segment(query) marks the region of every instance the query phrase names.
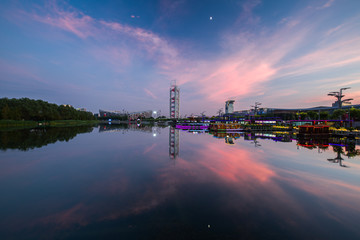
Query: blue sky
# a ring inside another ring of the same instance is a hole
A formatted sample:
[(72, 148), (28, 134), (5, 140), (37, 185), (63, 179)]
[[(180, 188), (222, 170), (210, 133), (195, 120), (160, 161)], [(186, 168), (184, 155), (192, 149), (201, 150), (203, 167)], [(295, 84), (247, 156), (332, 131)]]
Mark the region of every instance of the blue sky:
[(162, 115), (169, 115), (169, 88), (171, 80), (176, 80), (181, 90), (180, 111), (182, 115), (197, 114), (204, 111), (208, 115), (215, 115), (227, 99), (235, 99), (235, 110), (247, 109), (257, 101), (265, 107), (310, 107), (322, 105), (330, 106), (333, 100), (327, 93), (349, 85), (346, 95), (355, 99), (352, 103), (360, 103), (360, 1), (354, 0), (286, 1), (255, 0), (251, 1), (184, 1), (146, 1), (0, 1), (0, 26), (2, 34), (0, 40), (0, 96), (12, 98), (26, 97), (40, 99), (59, 104), (70, 104), (76, 107), (84, 107), (93, 112), (99, 109), (137, 111), (150, 109), (161, 110)]

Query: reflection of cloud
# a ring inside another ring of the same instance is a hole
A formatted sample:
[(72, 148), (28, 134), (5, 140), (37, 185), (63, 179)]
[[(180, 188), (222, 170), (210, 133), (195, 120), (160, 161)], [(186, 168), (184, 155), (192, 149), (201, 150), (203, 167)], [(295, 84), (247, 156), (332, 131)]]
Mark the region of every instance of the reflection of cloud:
[[(200, 154), (199, 159), (200, 159), (198, 163), (204, 166), (210, 170), (214, 173), (219, 177), (229, 181), (238, 183), (242, 181), (257, 181), (264, 182), (268, 180), (276, 174), (271, 170), (264, 164), (259, 162), (256, 158), (253, 153), (242, 149), (223, 149), (216, 146), (218, 143), (213, 144), (209, 144)], [(211, 156), (221, 156), (221, 160), (219, 159), (215, 159)]]
[(146, 154), (154, 149), (157, 145), (155, 142), (154, 144), (153, 144), (149, 147), (148, 147), (144, 150), (144, 154)]
[(55, 223), (57, 226), (57, 228), (61, 228), (59, 229), (71, 227), (73, 225), (79, 225), (84, 226), (88, 224), (90, 220), (88, 212), (86, 206), (85, 207), (83, 203), (80, 203), (75, 205), (70, 208), (60, 212), (53, 215), (48, 216), (40, 220), (41, 223), (46, 224), (51, 224), (51, 225)]
[[(199, 140), (202, 136), (195, 138), (187, 138), (183, 143), (184, 154), (173, 162), (167, 161), (166, 147), (161, 151), (162, 147), (155, 143), (150, 146), (139, 144), (140, 148), (145, 150), (128, 155), (123, 159), (121, 151), (112, 158), (108, 158), (106, 162), (100, 161), (101, 166), (109, 165), (94, 176), (92, 170), (98, 169), (99, 165), (92, 166), (89, 179), (93, 179), (79, 189), (79, 193), (72, 196), (71, 200), (67, 197), (56, 199), (56, 195), (47, 198), (44, 210), (34, 221), (31, 227), (38, 226), (50, 227), (55, 225), (60, 230), (86, 226), (90, 224), (144, 214), (162, 207), (167, 207), (177, 201), (193, 202), (193, 194), (200, 192), (206, 195), (208, 191), (217, 198), (205, 199), (218, 208), (212, 210), (217, 214), (224, 211), (237, 215), (257, 216), (266, 213), (272, 219), (278, 219), (284, 227), (295, 228), (304, 226), (304, 221), (310, 225), (316, 224), (319, 219), (330, 218), (341, 223), (350, 223), (351, 218), (345, 219), (346, 214), (342, 215), (340, 211), (359, 213), (360, 209), (356, 203), (360, 200), (360, 187), (355, 184), (334, 179), (332, 175), (320, 174), (323, 172), (310, 173), (308, 168), (294, 168), (292, 164), (299, 154), (285, 148), (269, 154), (270, 149), (262, 148), (266, 151), (253, 151), (253, 148), (248, 148), (248, 142), (244, 145), (238, 139), (236, 145), (229, 146), (215, 139), (203, 142)], [(277, 159), (280, 156), (287, 156), (282, 166)], [(32, 171), (40, 165), (36, 164), (22, 171)], [(320, 167), (319, 161), (307, 167)], [(320, 216), (314, 216), (311, 212), (314, 208)], [(147, 158), (144, 162), (144, 153), (150, 153)], [(80, 158), (77, 154), (74, 159)], [(124, 146), (125, 150), (130, 146)]]

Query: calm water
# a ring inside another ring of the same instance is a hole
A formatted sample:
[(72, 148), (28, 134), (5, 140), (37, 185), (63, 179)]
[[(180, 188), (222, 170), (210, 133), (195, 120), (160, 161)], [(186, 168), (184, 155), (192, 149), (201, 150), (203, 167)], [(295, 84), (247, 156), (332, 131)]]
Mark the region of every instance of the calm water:
[(226, 136), (214, 136), (207, 133), (197, 134), (165, 128), (100, 126), (96, 127), (61, 128), (0, 132), (0, 239), (360, 239), (360, 159), (357, 145), (345, 143), (338, 140), (322, 140), (322, 147), (318, 148), (306, 141), (299, 144), (288, 137), (283, 138), (270, 135), (268, 140), (249, 135), (234, 136), (240, 138), (221, 138)]

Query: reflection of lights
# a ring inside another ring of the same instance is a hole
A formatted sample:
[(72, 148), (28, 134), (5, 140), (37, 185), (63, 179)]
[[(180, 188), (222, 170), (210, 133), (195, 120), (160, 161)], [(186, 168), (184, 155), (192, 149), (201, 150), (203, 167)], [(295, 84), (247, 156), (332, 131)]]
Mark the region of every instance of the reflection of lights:
[(155, 133), (153, 133), (153, 137), (156, 137), (158, 135)]

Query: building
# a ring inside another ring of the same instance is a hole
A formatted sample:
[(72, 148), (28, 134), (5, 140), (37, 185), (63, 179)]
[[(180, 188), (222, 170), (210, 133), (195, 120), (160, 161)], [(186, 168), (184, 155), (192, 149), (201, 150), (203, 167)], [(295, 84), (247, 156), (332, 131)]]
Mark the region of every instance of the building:
[(177, 87), (176, 82), (175, 82), (171, 85), (170, 90), (170, 118), (173, 119), (178, 119), (180, 115), (179, 109), (180, 95), (180, 90), (178, 86)]
[(153, 117), (153, 110), (145, 110), (147, 111), (133, 112), (128, 114), (129, 121), (130, 120), (135, 120), (145, 118), (149, 118)]
[(126, 114), (120, 111), (115, 111), (103, 110), (99, 109), (99, 116), (102, 117), (122, 117), (126, 116)]
[(235, 101), (236, 100), (228, 100), (227, 102), (226, 100), (225, 107), (225, 114), (230, 114), (234, 113), (234, 109), (233, 105)]

